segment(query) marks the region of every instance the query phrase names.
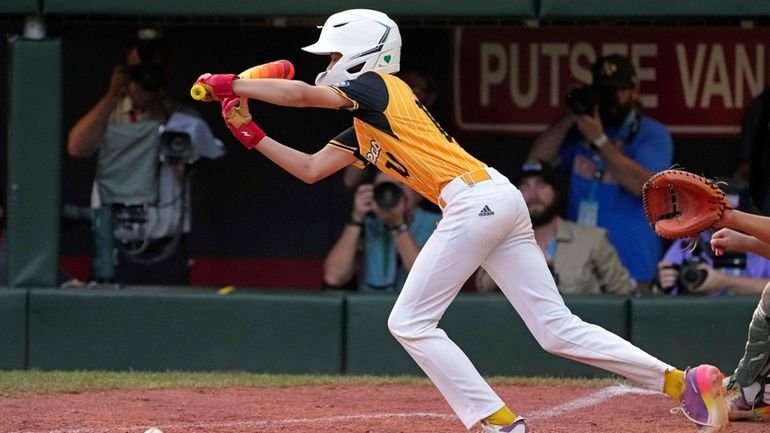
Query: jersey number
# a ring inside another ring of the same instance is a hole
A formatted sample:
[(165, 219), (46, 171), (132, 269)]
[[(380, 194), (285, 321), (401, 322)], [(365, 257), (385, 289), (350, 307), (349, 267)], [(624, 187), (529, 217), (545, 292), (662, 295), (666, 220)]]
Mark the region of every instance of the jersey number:
[(385, 164), (385, 167), (394, 171), (404, 178), (407, 178), (409, 175), (408, 171), (404, 165), (396, 159), (396, 157), (391, 153), (386, 151), (385, 153), (388, 159)]

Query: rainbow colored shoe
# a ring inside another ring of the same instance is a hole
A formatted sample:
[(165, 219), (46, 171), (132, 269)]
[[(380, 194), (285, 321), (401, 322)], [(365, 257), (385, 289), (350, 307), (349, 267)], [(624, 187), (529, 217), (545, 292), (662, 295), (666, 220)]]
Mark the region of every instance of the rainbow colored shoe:
[(672, 409), (671, 413), (681, 412), (691, 421), (699, 426), (699, 433), (715, 433), (721, 431), (729, 423), (727, 403), (725, 399), (726, 390), (723, 384), (724, 376), (717, 367), (706, 364), (693, 368), (688, 368), (685, 372), (685, 389), (681, 399), (681, 407)]
[(500, 426), (486, 423), (482, 421), (480, 433), (532, 433), (532, 432), (527, 425), (524, 418), (518, 416), (511, 425), (504, 426)]
[(727, 389), (726, 400), (728, 408), (728, 416), (731, 421), (744, 420), (755, 420), (770, 419), (770, 405), (761, 400), (750, 404), (746, 399), (741, 386), (734, 382), (728, 385)]

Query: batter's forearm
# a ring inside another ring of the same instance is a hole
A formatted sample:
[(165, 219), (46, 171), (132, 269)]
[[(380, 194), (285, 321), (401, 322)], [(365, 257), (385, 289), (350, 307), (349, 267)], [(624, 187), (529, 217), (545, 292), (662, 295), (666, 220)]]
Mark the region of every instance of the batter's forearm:
[(294, 176), (307, 183), (314, 183), (328, 176), (353, 163), (357, 158), (351, 153), (339, 150), (333, 146), (327, 145), (317, 152), (311, 155), (294, 149), (284, 145), (265, 135), (254, 148), (269, 159)]
[(262, 154), (286, 171), (304, 182), (311, 184), (321, 179), (313, 170), (312, 161), (312, 155), (307, 154), (284, 145), (276, 141), (269, 137), (264, 137), (255, 148)]
[(232, 82), (232, 89), (235, 94), (281, 106), (302, 107), (304, 98), (304, 89), (310, 85), (300, 81), (296, 81), (279, 79), (237, 79)]
[(246, 97), (281, 106), (296, 107), (338, 108), (352, 106), (352, 103), (327, 86), (313, 86), (301, 81), (278, 79), (237, 79), (232, 82), (233, 92), (240, 96)]

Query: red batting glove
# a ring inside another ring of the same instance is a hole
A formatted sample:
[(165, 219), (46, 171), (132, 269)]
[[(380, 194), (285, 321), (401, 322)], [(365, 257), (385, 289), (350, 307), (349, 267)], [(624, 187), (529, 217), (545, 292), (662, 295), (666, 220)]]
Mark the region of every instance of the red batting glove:
[(240, 97), (235, 97), (231, 98), (226, 98), (221, 101), (222, 109), (222, 116), (231, 132), (246, 148), (251, 149), (255, 148), (258, 144), (266, 135), (262, 129), (253, 121), (248, 108), (248, 101), (245, 97), (242, 102)]
[(214, 74), (206, 73), (199, 77), (195, 84), (199, 84), (205, 87), (207, 94), (205, 100), (221, 100), (225, 98), (230, 98), (237, 97), (237, 95), (233, 93), (232, 84), (234, 80), (239, 78), (238, 75), (232, 74)]

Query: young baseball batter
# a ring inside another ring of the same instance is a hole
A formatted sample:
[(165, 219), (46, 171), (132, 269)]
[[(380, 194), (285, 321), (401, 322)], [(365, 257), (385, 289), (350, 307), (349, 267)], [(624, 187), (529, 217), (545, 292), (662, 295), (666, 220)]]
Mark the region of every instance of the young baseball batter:
[[(333, 14), (323, 25), (319, 40), (303, 50), (332, 57), (326, 71), (318, 75), (315, 87), (299, 81), (272, 79), (245, 80), (230, 74), (205, 74), (196, 81), (222, 101), (223, 115), (233, 134), (246, 146), (255, 149), (304, 182), (313, 183), (351, 164), (361, 167), (370, 164), (395, 177), (441, 207), (444, 217), (418, 256), (387, 322), (390, 331), (430, 378), (468, 429), (480, 422), (482, 432), (530, 432), (525, 420), (511, 411), (486, 382), (458, 346), (436, 325), (463, 284), (480, 265), (488, 271), (539, 343), (547, 351), (619, 374), (681, 401), (682, 412), (695, 423), (716, 430), (728, 423), (721, 374), (714, 366), (704, 365), (683, 371), (671, 367), (602, 328), (584, 322), (569, 311), (558, 292), (541, 251), (535, 242), (527, 207), (519, 191), (502, 174), (471, 156), (438, 124), (405, 83), (391, 74), (398, 72), (401, 40), (397, 24), (386, 15), (372, 10), (356, 9)], [(240, 96), (289, 107), (318, 107), (350, 110), (354, 124), (312, 155), (299, 152), (266, 136), (239, 103)], [(403, 231), (394, 226), (395, 242)]]

